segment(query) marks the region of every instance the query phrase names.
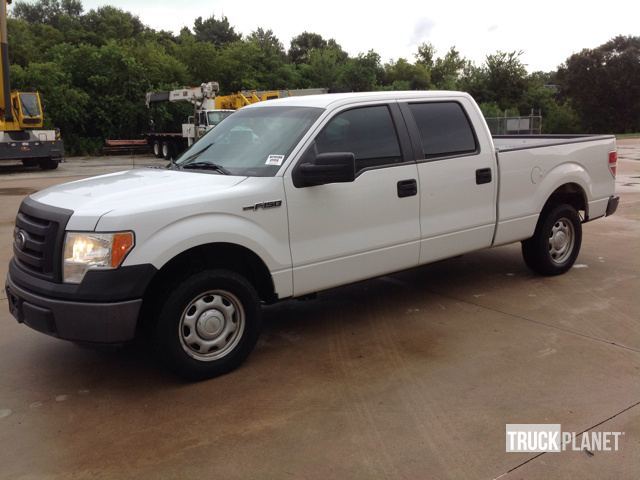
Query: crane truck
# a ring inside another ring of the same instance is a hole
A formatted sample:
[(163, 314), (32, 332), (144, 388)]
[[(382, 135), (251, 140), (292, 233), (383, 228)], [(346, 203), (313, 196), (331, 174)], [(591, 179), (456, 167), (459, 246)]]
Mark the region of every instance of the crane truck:
[(59, 137), (59, 133), (55, 129), (48, 130), (42, 129), (44, 123), (43, 110), (38, 91), (28, 92), (11, 91), (10, 78), (7, 33), (7, 6), (12, 0), (3, 0), (0, 9), (0, 160), (19, 160), (26, 166), (34, 166), (39, 165), (42, 170), (56, 169), (64, 154), (63, 142)]
[(229, 95), (218, 95), (219, 89), (219, 83), (211, 81), (195, 87), (185, 87), (169, 91), (163, 91), (147, 92), (146, 97), (146, 104), (149, 109), (154, 104), (165, 102), (187, 102), (193, 105), (193, 115), (189, 116), (186, 123), (182, 124), (181, 132), (148, 132), (143, 135), (152, 147), (153, 154), (158, 158), (170, 159), (175, 158), (209, 130), (217, 125), (236, 110), (248, 105), (263, 101), (293, 96), (311, 95), (328, 93), (328, 89), (322, 88), (259, 91), (253, 90), (245, 90)]

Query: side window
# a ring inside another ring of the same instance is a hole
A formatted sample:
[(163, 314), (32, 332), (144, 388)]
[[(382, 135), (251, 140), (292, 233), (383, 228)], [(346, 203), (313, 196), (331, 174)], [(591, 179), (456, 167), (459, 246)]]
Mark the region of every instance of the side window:
[(456, 102), (433, 102), (431, 103), (411, 103), (409, 108), (419, 129), (425, 158), (431, 158), (450, 155), (470, 153), (477, 151), (477, 145), (472, 127), (461, 105)]
[(397, 135), (389, 110), (387, 106), (375, 106), (371, 107), (364, 107), (348, 110), (335, 116), (316, 137), (314, 144), (316, 154), (332, 152), (353, 152), (356, 159), (356, 170), (359, 171), (365, 168), (386, 165), (401, 162), (402, 157)]

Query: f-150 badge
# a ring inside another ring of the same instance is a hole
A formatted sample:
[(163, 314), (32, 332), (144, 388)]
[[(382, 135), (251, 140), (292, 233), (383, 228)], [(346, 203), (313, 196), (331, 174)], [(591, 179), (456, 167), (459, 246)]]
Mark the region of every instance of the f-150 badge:
[(244, 206), (242, 211), (253, 210), (251, 211), (256, 211), (260, 209), (265, 209), (279, 207), (282, 205), (282, 200), (276, 200), (274, 201), (260, 202), (253, 205)]

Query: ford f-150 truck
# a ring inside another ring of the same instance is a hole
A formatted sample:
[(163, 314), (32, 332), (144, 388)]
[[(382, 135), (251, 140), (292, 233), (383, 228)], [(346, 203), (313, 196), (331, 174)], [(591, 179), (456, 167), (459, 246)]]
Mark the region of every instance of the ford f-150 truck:
[(165, 169), (135, 169), (54, 186), (26, 197), (16, 217), (14, 248), (6, 285), (11, 312), (18, 321), (50, 335), (78, 342), (123, 343), (139, 335), (150, 337), (159, 357), (180, 374), (195, 379), (212, 377), (232, 370), (246, 358), (256, 343), (261, 325), (261, 306), (490, 247), (521, 241), (525, 265), (541, 275), (556, 275), (570, 270), (581, 248), (582, 224), (614, 213), (619, 200), (614, 194), (617, 156), (614, 136), (526, 136), (492, 137), (476, 104), (466, 93), (416, 91), (336, 94), (289, 98), (250, 105), (230, 116)]

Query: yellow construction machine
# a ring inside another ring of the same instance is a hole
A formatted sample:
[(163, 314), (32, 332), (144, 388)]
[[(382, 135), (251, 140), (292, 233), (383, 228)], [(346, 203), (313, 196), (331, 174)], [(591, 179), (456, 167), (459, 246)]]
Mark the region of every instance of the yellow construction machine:
[(10, 84), (8, 47), (7, 40), (7, 6), (12, 0), (3, 0), (0, 10), (0, 160), (21, 160), (25, 166), (34, 166), (38, 165), (43, 169), (55, 169), (64, 154), (63, 143), (56, 130), (42, 130), (44, 120), (42, 106), (38, 92), (27, 92), (11, 91)]

